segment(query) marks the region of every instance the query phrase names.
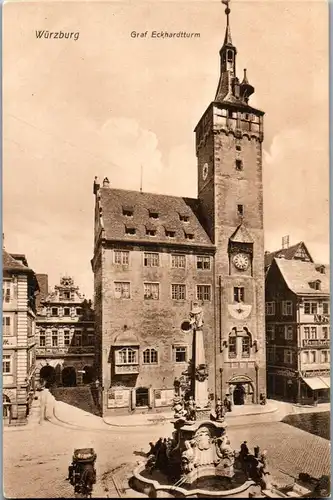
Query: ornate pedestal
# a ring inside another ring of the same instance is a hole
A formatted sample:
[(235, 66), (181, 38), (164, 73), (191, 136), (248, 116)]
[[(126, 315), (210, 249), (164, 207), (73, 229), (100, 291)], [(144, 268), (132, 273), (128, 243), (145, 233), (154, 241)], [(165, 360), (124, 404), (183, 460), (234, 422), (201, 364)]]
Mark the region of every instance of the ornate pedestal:
[(214, 476), (219, 476), (231, 478), (234, 476), (234, 453), (231, 447), (226, 431), (226, 424), (223, 422), (216, 422), (208, 420), (198, 420), (191, 422), (180, 420), (174, 422), (175, 430), (173, 434), (173, 440), (175, 445), (170, 455), (173, 470), (178, 471), (175, 477), (179, 476), (182, 480), (182, 484), (186, 483), (190, 484), (201, 477)]

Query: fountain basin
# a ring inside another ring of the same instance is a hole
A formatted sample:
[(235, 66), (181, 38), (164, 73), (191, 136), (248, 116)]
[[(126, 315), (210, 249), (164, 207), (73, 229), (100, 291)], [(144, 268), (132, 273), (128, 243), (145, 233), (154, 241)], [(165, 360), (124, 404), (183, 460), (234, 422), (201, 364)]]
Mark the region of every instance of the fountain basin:
[(246, 481), (242, 484), (232, 489), (215, 489), (218, 485), (218, 476), (216, 475), (215, 477), (211, 475), (211, 470), (205, 470), (205, 476), (207, 481), (211, 480), (214, 481), (214, 489), (196, 488), (192, 485), (190, 490), (180, 486), (174, 486), (170, 484), (163, 484), (154, 479), (150, 479), (143, 474), (146, 469), (146, 463), (140, 463), (133, 472), (133, 476), (130, 481), (131, 487), (136, 490), (146, 495), (150, 498), (234, 498), (250, 498), (256, 489), (254, 481), (250, 480)]

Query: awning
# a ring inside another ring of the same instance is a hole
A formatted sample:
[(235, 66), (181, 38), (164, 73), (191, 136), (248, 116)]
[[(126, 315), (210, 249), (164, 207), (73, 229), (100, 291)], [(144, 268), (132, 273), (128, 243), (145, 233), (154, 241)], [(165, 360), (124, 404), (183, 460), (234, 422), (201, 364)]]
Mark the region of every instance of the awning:
[(327, 386), (329, 389), (330, 387), (330, 377), (320, 377), (324, 382)]
[(312, 390), (327, 389), (330, 387), (325, 381), (326, 377), (325, 378), (315, 377), (312, 377), (308, 378), (303, 378), (303, 380)]

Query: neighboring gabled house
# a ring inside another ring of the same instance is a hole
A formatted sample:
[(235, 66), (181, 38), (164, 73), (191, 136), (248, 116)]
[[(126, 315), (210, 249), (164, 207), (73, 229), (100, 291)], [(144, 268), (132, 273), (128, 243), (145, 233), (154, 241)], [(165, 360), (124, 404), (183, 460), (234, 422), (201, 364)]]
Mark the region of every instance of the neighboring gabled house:
[(71, 277), (67, 276), (62, 277), (59, 284), (55, 286), (52, 292), (48, 292), (48, 275), (37, 275), (40, 284), (41, 296), (38, 300), (38, 308), (36, 322), (36, 338), (37, 342), (36, 353), (37, 360), (36, 365), (36, 377), (49, 385), (66, 386), (73, 386), (91, 383), (94, 379), (94, 357), (95, 345), (94, 322), (94, 313), (91, 302), (87, 301), (81, 293)]
[(330, 386), (330, 313), (329, 266), (315, 265), (312, 261), (290, 260), (281, 257), (273, 259), (266, 275), (266, 333), (267, 355), (267, 389), (269, 397), (304, 403), (329, 400)]
[(2, 335), (3, 353), (2, 357), (3, 375), (3, 418), (5, 424), (26, 423), (27, 418), (35, 389), (35, 363), (36, 359), (35, 344), (35, 320), (36, 316), (35, 299), (35, 294), (38, 290), (38, 285), (34, 271), (30, 268), (24, 255), (10, 254), (3, 248), (3, 320)]
[(271, 252), (265, 251), (265, 272), (267, 272), (271, 264), (275, 258), (283, 258), (287, 260), (300, 260), (305, 262), (309, 262), (313, 263), (313, 260), (304, 242), (301, 242), (285, 248), (282, 248), (276, 251)]

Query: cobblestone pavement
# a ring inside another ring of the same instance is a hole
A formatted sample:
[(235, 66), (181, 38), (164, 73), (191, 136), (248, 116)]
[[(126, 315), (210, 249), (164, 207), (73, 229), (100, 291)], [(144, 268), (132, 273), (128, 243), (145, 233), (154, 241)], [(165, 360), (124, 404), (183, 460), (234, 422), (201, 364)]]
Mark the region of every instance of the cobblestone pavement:
[[(34, 498), (73, 497), (73, 489), (65, 479), (74, 448), (93, 446), (97, 453), (97, 471), (98, 479), (93, 496), (115, 498), (119, 496), (118, 491), (124, 496), (132, 496), (128, 489), (127, 480), (136, 463), (142, 460), (142, 453), (149, 449), (148, 443), (157, 439), (161, 436), (169, 436), (173, 428), (171, 423), (124, 430), (111, 427), (105, 431), (99, 430), (88, 431), (83, 429), (74, 429), (60, 423), (45, 422), (42, 426), (37, 424), (15, 430), (5, 430), (3, 439), (4, 447), (4, 480), (6, 497)], [(269, 456), (269, 464), (272, 475), (280, 482), (290, 484), (293, 480), (283, 472), (295, 477), (301, 471), (317, 476), (330, 472), (330, 443), (326, 440), (280, 422), (268, 422), (264, 424), (246, 424), (236, 427), (230, 427), (228, 433), (233, 447), (238, 450), (242, 441), (246, 440), (250, 448), (257, 445), (268, 450)]]

